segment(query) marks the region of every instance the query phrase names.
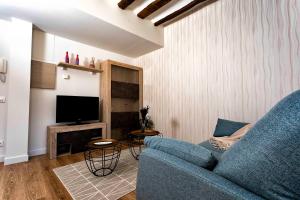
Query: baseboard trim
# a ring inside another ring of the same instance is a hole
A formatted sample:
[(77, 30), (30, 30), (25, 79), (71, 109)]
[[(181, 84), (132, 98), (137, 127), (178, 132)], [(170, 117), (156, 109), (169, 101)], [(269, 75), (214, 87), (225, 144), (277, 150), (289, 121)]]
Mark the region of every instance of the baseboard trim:
[(4, 162), (4, 158), (5, 156), (4, 155), (0, 155), (0, 162)]
[(27, 162), (28, 160), (28, 155), (19, 155), (17, 156), (5, 157), (4, 160), (4, 165), (8, 165), (22, 162)]
[(29, 150), (29, 156), (35, 156), (42, 155), (46, 154), (47, 150), (46, 152), (46, 148), (37, 148), (39, 149), (35, 149)]

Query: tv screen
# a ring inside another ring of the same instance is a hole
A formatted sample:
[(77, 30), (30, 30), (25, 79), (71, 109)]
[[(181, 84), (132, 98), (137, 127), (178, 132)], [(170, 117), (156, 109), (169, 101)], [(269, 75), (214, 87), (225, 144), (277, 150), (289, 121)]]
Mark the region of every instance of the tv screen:
[(90, 121), (99, 120), (99, 97), (95, 97), (73, 96), (69, 96), (57, 95), (56, 108), (56, 123), (68, 122), (72, 122), (79, 123), (85, 121)]

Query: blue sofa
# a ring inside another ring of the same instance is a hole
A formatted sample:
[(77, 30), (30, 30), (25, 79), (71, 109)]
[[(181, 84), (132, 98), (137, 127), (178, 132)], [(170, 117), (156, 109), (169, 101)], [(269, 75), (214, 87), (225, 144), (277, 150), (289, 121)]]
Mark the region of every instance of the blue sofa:
[(211, 146), (208, 141), (196, 145), (171, 139), (165, 139), (153, 137), (148, 137), (144, 140), (147, 147), (140, 156), (136, 192), (138, 200), (177, 200), (211, 199), (221, 200), (244, 199), (256, 200), (261, 199), (274, 199), (278, 200), (291, 199), (300, 199), (300, 91), (296, 91), (282, 100), (254, 125), (248, 133), (238, 142), (225, 152), (216, 149)]

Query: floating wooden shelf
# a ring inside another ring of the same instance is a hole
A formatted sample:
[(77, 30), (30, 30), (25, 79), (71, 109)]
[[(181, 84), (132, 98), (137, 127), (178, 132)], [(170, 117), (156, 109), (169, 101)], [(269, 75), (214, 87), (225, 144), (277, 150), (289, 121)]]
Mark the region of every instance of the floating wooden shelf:
[(77, 65), (70, 64), (62, 62), (59, 62), (57, 66), (62, 67), (65, 69), (69, 68), (79, 70), (86, 71), (94, 73), (101, 73), (102, 71), (102, 70), (91, 68), (85, 66)]

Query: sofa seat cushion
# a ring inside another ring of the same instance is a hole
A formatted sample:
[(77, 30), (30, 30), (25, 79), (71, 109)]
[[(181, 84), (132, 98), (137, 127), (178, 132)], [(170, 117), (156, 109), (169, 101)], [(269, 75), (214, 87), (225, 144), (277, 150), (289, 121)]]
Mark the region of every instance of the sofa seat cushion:
[(239, 122), (223, 119), (218, 119), (217, 123), (213, 136), (216, 137), (230, 136), (231, 135), (235, 132), (243, 127), (249, 123)]
[(217, 161), (213, 155), (212, 152), (205, 148), (201, 146), (182, 141), (179, 141), (174, 139), (170, 139), (158, 137), (146, 137), (144, 140), (145, 145), (149, 148), (155, 149), (169, 154), (177, 157), (183, 160), (187, 161), (196, 165), (207, 169), (211, 169), (215, 166)]
[(268, 199), (300, 199), (300, 91), (296, 91), (282, 100), (263, 117), (253, 127), (243, 138), (223, 154), (218, 164), (214, 170), (214, 172), (239, 185), (255, 193)]

